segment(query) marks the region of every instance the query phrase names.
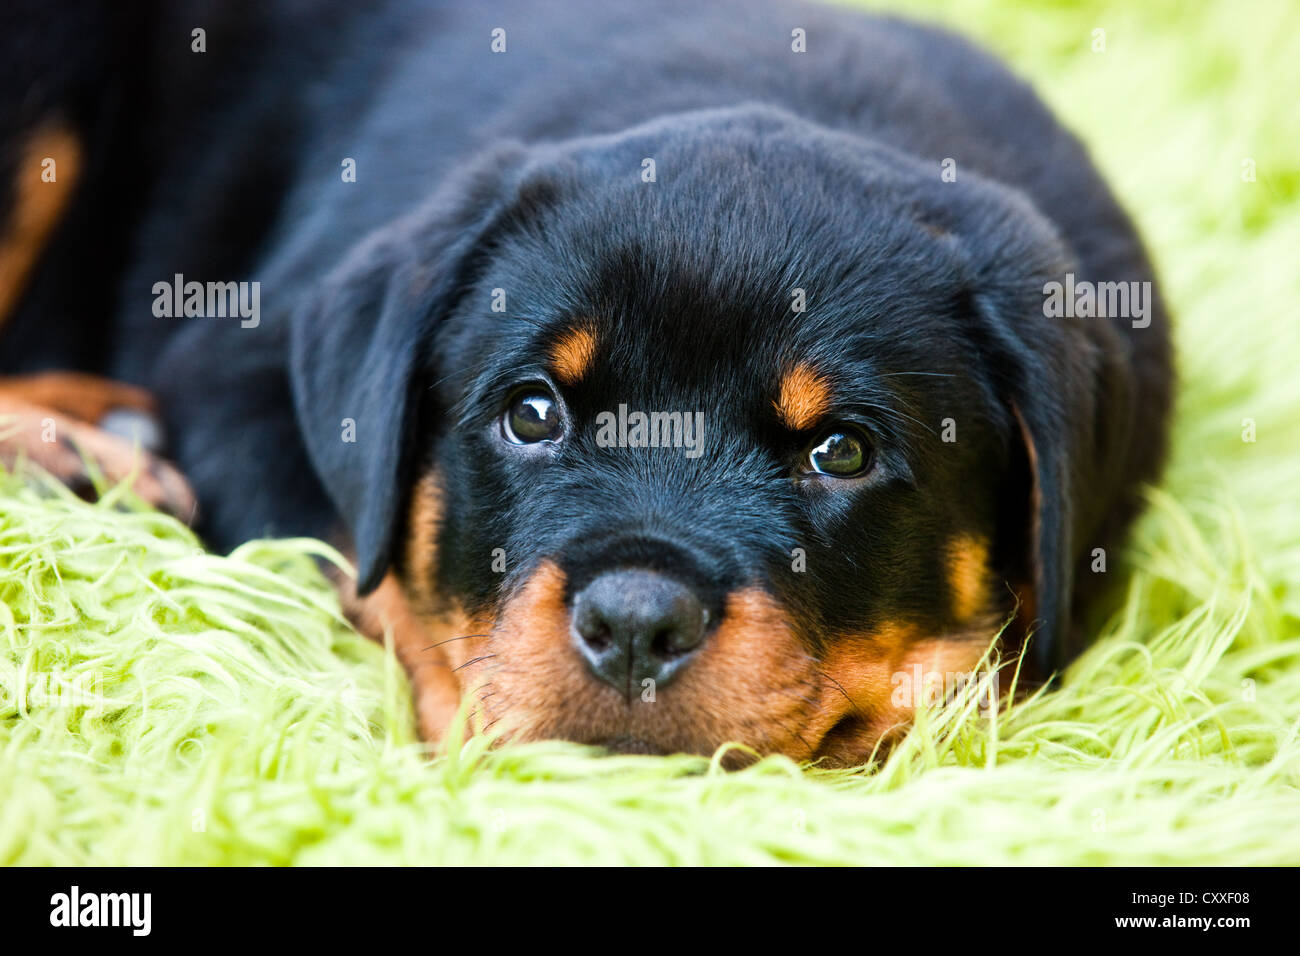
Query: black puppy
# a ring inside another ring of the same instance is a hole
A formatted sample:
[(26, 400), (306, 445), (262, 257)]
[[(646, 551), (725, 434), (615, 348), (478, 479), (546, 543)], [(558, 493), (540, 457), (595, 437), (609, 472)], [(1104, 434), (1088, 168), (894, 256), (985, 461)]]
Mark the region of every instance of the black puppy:
[[(473, 695), (474, 724), (519, 739), (562, 737), (636, 751), (709, 751), (725, 741), (836, 763), (859, 761), (916, 706), (918, 675), (945, 685), (974, 666), (1004, 623), (1010, 650), (1027, 638), (1039, 678), (1070, 659), (1096, 548), (1115, 548), (1162, 459), (1171, 385), (1167, 320), (1139, 239), (1078, 144), (1018, 80), (955, 36), (902, 22), (792, 3), (522, 3), (157, 5), (132, 24), (130, 46), (81, 51), (82, 69), (0, 120), (20, 134), (66, 128), (86, 157), (72, 217), (54, 230), (8, 325), (4, 368), (12, 373), (64, 366), (138, 384), (157, 394), (174, 458), (197, 492), (201, 532), (222, 549), (257, 535), (308, 534), (349, 543), (360, 567), (353, 612), (370, 629), (390, 628), (416, 683), (423, 733), (437, 738), (463, 694)], [(33, 28), (31, 69), (64, 75), (67, 48)], [(29, 177), (31, 149), (8, 167)]]

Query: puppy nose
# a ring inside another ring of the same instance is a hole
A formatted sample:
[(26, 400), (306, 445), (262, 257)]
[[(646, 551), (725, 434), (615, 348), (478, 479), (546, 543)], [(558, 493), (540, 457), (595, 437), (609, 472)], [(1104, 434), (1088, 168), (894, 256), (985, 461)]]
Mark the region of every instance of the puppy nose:
[(600, 574), (576, 596), (573, 609), (573, 635), (575, 644), (595, 675), (629, 696), (647, 677), (662, 687), (680, 671), (695, 650), (704, 642), (708, 613), (694, 592), (679, 582), (658, 573), (642, 570), (625, 570)]

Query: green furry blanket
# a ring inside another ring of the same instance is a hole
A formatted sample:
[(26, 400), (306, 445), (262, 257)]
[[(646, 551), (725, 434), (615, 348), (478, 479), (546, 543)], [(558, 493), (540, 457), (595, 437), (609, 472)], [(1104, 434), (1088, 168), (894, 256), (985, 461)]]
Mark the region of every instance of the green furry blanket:
[(349, 630), (313, 558), (326, 549), (308, 541), (253, 542), (229, 557), (210, 556), (179, 523), (121, 501), (120, 491), (91, 506), (33, 476), (0, 475), (0, 863), (631, 863), (1300, 863), (1300, 344), (1294, 312), (1300, 297), (1300, 110), (1300, 9), (1290, 2), (1050, 4), (1037, 10), (1001, 0), (963, 3), (954, 24), (1004, 54), (1086, 140), (1149, 238), (1178, 320), (1180, 399), (1172, 466), (1125, 554), (1112, 560), (1116, 611), (1096, 624), (1099, 639), (1056, 689), (990, 719), (967, 697), (924, 717), (887, 761), (864, 772), (804, 770), (781, 758), (728, 774), (698, 758), (600, 757), (570, 744), (489, 749), (477, 738), (458, 753), (428, 763), (414, 743), (408, 688), (392, 657)]

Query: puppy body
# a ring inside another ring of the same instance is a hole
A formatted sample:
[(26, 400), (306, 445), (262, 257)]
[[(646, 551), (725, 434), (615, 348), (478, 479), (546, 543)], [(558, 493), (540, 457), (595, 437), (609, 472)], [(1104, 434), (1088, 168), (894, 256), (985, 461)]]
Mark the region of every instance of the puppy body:
[[(198, 494), (204, 536), (223, 549), (260, 534), (347, 536), (359, 560), (362, 592), (400, 593), (428, 633), (407, 643), (411, 670), (440, 671), (435, 699), (445, 709), (447, 672), (477, 701), (476, 720), (520, 737), (561, 736), (635, 750), (708, 750), (730, 738), (803, 757), (858, 760), (910, 711), (897, 674), (968, 671), (1016, 606), (1015, 641), (1036, 627), (1035, 664), (1044, 677), (1078, 650), (1071, 624), (1091, 580), (1075, 564), (1118, 541), (1162, 459), (1170, 384), (1167, 318), (1139, 239), (1082, 150), (1021, 82), (959, 38), (903, 22), (785, 3), (527, 3), (256, 8), (204, 16), (207, 53), (191, 51), (192, 10), (160, 4), (142, 48), (137, 107), (114, 120), (114, 142), (137, 160), (139, 200), (59, 238), (40, 275), (66, 275), (109, 235), (126, 247), (96, 358), (71, 348), (70, 283), (36, 280), (13, 314), (0, 371), (66, 365), (143, 385), (158, 395), (176, 460)], [(604, 572), (642, 568), (685, 588), (708, 627), (691, 663), (647, 702), (630, 664), (625, 688), (590, 675), (605, 666), (572, 651), (575, 607)], [(199, 281), (259, 281), (261, 313), (254, 328), (220, 317), (158, 318), (153, 288), (180, 275)], [(1151, 283), (1145, 318), (1045, 315), (1045, 288), (1068, 277), (1072, 283)], [(703, 454), (599, 439), (598, 421), (621, 408), (703, 421)], [(563, 423), (562, 439), (524, 448), (500, 441), (502, 413), (522, 386), (544, 387)], [(869, 444), (870, 471), (842, 481), (806, 471), (807, 449), (841, 421)], [(88, 195), (113, 188), (90, 163)], [(433, 664), (418, 654), (444, 641)]]

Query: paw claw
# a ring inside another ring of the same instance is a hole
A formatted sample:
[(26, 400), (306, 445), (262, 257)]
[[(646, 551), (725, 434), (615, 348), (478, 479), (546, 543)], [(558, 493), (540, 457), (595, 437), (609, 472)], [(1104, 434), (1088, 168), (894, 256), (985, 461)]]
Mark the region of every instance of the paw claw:
[(136, 409), (116, 407), (109, 410), (98, 422), (98, 426), (102, 431), (132, 443), (138, 442), (144, 450), (156, 454), (163, 449), (163, 432), (160, 422), (152, 414)]

